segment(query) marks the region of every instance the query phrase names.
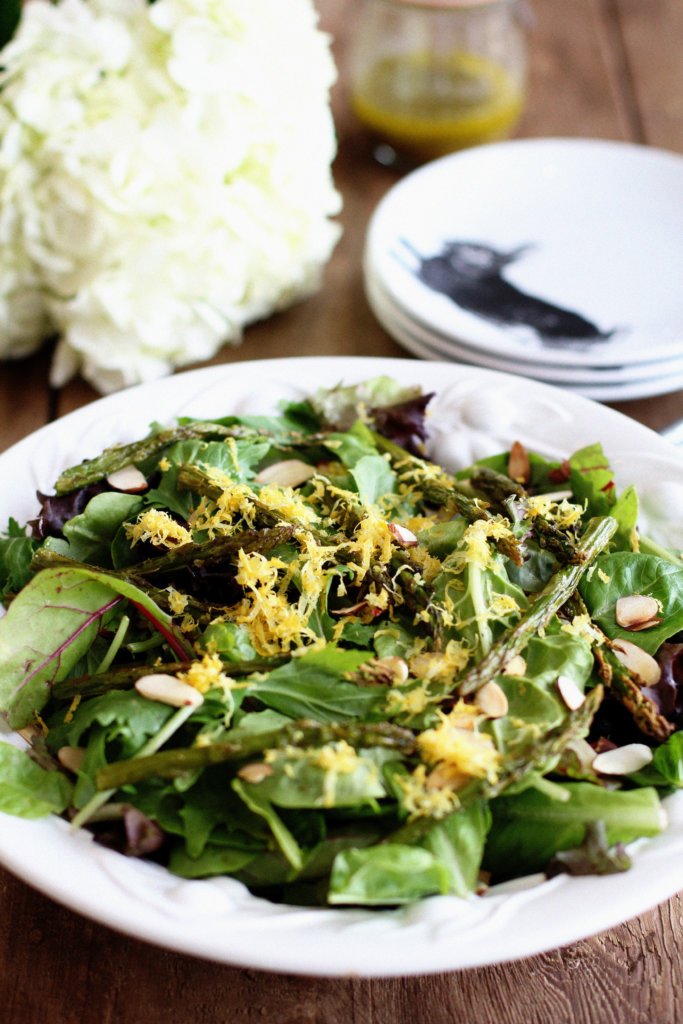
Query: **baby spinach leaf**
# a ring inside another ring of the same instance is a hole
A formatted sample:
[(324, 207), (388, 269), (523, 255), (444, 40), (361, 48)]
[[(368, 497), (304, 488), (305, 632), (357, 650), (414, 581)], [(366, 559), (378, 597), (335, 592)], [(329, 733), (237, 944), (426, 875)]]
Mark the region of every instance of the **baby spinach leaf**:
[(629, 776), (630, 781), (640, 786), (646, 786), (650, 785), (665, 789), (676, 788), (683, 788), (683, 730), (672, 734), (667, 741), (655, 749), (652, 762), (640, 771)]
[(359, 756), (353, 769), (344, 771), (326, 770), (315, 762), (316, 751), (298, 758), (279, 757), (270, 763), (274, 773), (258, 784), (244, 783), (243, 788), (246, 793), (254, 792), (277, 806), (288, 808), (322, 808), (355, 806), (384, 797), (386, 793), (377, 765), (370, 757)]
[(483, 864), (497, 879), (514, 877), (543, 870), (557, 852), (573, 848), (584, 841), (587, 823), (597, 821), (605, 822), (608, 845), (620, 842), (628, 843), (638, 837), (658, 835), (666, 824), (657, 792), (652, 787), (630, 790), (610, 790), (588, 783), (576, 782), (559, 785), (567, 797), (563, 800), (551, 798), (547, 793), (531, 788), (515, 796), (501, 797), (491, 803), (493, 822), (486, 846)]
[(376, 504), (382, 495), (391, 494), (395, 488), (396, 478), (387, 461), (380, 455), (369, 455), (363, 457), (356, 462), (351, 472), (357, 488), (361, 502), (365, 505), (371, 505)]
[(203, 632), (200, 641), (202, 649), (217, 651), (224, 660), (231, 662), (251, 661), (258, 657), (250, 641), (248, 632), (245, 627), (234, 623), (217, 621), (210, 624)]
[(45, 546), (75, 560), (103, 567), (112, 567), (111, 545), (122, 523), (127, 520), (132, 520), (142, 508), (143, 502), (141, 497), (112, 491), (107, 491), (96, 495), (89, 501), (84, 511), (64, 524), (63, 531), (65, 542), (58, 538), (47, 538)]
[(328, 902), (332, 904), (387, 905), (406, 904), (430, 895), (448, 893), (451, 882), (451, 875), (448, 869), (431, 851), (419, 846), (411, 846), (395, 843), (387, 843), (362, 849), (354, 848), (340, 852), (335, 858), (331, 873)]
[(244, 868), (254, 859), (254, 852), (217, 845), (207, 845), (199, 856), (194, 857), (185, 850), (182, 845), (177, 845), (172, 851), (169, 861), (169, 870), (178, 875), (185, 878), (201, 878), (218, 875), (232, 875)]
[[(651, 654), (655, 653), (663, 642), (683, 628), (683, 567), (679, 567), (665, 559), (652, 555), (628, 552), (616, 552), (598, 557), (597, 571), (582, 580), (580, 590), (593, 619), (611, 639), (621, 638), (630, 640)], [(659, 602), (661, 611), (657, 617), (662, 619), (661, 623), (635, 633), (621, 627), (616, 623), (615, 614), (617, 598), (631, 595), (643, 595), (652, 597)]]
[(638, 514), (638, 499), (634, 487), (627, 487), (617, 499), (613, 472), (601, 445), (596, 443), (574, 453), (569, 459), (570, 471), (569, 484), (577, 503), (586, 505), (588, 515), (595, 516), (609, 515), (617, 520), (618, 529), (613, 538), (613, 543), (630, 550), (632, 534), (637, 524)]
[(73, 787), (69, 780), (59, 771), (48, 771), (33, 761), (27, 753), (7, 743), (0, 742), (0, 772), (2, 776), (2, 785), (0, 789), (0, 812), (31, 819), (43, 817), (50, 813), (62, 813), (69, 805)]
[(476, 891), (478, 879), (486, 838), (491, 820), (490, 812), (485, 802), (477, 801), (469, 806), (451, 814), (429, 831), (422, 843), (447, 869), (450, 877), (448, 892), (465, 898)]

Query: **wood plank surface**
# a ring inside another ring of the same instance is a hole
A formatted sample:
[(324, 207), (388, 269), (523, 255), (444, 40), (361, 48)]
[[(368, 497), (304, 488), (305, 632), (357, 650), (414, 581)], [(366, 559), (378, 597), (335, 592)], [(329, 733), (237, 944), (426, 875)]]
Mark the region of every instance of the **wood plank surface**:
[[(609, 932), (533, 958), (487, 968), (403, 979), (316, 979), (226, 967), (158, 949), (117, 933), (52, 902), (0, 869), (0, 1024), (293, 1024), (651, 1024), (679, 1024), (683, 1019), (683, 904), (679, 896)], [(519, 131), (522, 136), (589, 136), (643, 143), (683, 152), (683, 64), (680, 58), (683, 24), (682, 0), (536, 0), (530, 36), (530, 87), (528, 107)], [(361, 264), (366, 224), (374, 207), (399, 176), (370, 160), (368, 141), (348, 112), (347, 55), (358, 13), (355, 0), (317, 0), (323, 25), (332, 35), (341, 77), (332, 97), (340, 144), (334, 174), (344, 199), (343, 236), (325, 273), (324, 287), (317, 296), (246, 331), (243, 346), (223, 350), (212, 363), (305, 354), (408, 356), (376, 323), (364, 297)], [(0, 367), (0, 450), (45, 422), (98, 397), (88, 385), (74, 380), (57, 394), (49, 392), (48, 359), (44, 355)], [(683, 416), (683, 392), (610, 405), (657, 429)]]

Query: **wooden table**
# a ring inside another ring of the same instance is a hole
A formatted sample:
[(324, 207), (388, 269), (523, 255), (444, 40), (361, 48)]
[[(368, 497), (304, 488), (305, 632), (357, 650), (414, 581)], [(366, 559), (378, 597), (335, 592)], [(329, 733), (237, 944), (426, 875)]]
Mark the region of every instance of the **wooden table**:
[[(0, 869), (0, 1020), (9, 1024), (235, 1024), (428, 1024), (465, 1020), (470, 1024), (670, 1024), (683, 1020), (682, 905), (680, 896), (610, 932), (530, 959), (491, 968), (396, 980), (320, 980), (228, 968), (170, 953), (117, 934), (47, 900)], [(674, 0), (537, 0), (531, 46), (530, 102), (519, 134), (526, 136), (578, 136), (628, 140), (683, 153), (683, 3)], [(344, 235), (329, 265), (321, 294), (247, 331), (243, 347), (220, 352), (214, 363), (304, 354), (407, 356), (376, 323), (364, 299), (360, 261), (366, 224), (373, 207), (398, 176), (370, 161), (367, 141), (348, 113), (345, 88), (346, 53), (353, 26), (353, 0), (318, 0), (323, 25), (332, 33), (341, 78), (333, 97), (339, 137), (336, 179), (344, 198)], [(98, 397), (79, 380), (56, 392), (48, 387), (46, 354), (0, 369), (0, 448), (6, 447), (44, 423)], [(659, 430), (683, 415), (683, 392), (614, 405), (623, 412)]]

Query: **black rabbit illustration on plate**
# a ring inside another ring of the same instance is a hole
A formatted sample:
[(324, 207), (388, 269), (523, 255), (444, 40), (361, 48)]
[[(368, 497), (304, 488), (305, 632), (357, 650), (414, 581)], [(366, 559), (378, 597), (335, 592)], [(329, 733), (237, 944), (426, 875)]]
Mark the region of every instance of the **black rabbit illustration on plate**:
[(423, 284), (435, 291), (445, 295), (462, 309), (501, 326), (524, 326), (533, 330), (544, 343), (600, 342), (607, 341), (615, 332), (602, 330), (595, 324), (580, 314), (520, 290), (504, 276), (504, 269), (532, 247), (525, 245), (507, 252), (502, 252), (482, 243), (466, 241), (445, 241), (437, 255), (423, 256), (405, 239), (401, 239), (402, 243), (418, 261), (418, 268), (409, 268)]

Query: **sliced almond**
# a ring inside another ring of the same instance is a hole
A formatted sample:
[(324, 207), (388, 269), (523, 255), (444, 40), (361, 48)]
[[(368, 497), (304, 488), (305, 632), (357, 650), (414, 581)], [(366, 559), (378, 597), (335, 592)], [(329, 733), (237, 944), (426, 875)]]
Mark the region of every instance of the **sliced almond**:
[(637, 771), (648, 765), (653, 760), (653, 752), (646, 744), (633, 743), (624, 746), (615, 748), (596, 755), (592, 763), (592, 768), (600, 774), (615, 775), (627, 775)]
[(659, 625), (663, 620), (660, 618), (654, 618), (649, 621), (637, 624), (630, 627), (629, 631), (634, 632), (642, 631), (653, 627)]
[(496, 682), (488, 682), (475, 693), (475, 703), (488, 718), (496, 719), (503, 717), (507, 714), (509, 707), (508, 699), (502, 688)]
[(661, 677), (661, 669), (656, 660), (639, 646), (625, 639), (616, 639), (612, 644), (615, 655), (624, 666), (639, 679), (643, 686), (656, 686)]
[[(370, 609), (370, 604), (366, 601), (362, 601), (352, 605), (337, 609), (330, 609), (330, 614), (338, 616), (349, 616), (359, 614)], [(375, 609), (374, 611), (379, 614), (380, 609)]]
[(262, 762), (254, 762), (243, 766), (237, 771), (237, 775), (249, 783), (258, 784), (274, 774), (274, 770), (272, 766)]
[(526, 448), (520, 442), (516, 441), (511, 446), (508, 463), (508, 476), (517, 483), (526, 484), (530, 481), (531, 473), (530, 462)]
[(522, 655), (516, 654), (507, 662), (502, 673), (507, 676), (514, 677), (525, 676), (527, 669), (527, 664)]
[(616, 622), (622, 627), (628, 629), (636, 629), (643, 628), (658, 616), (660, 609), (659, 603), (655, 598), (645, 595), (630, 595), (618, 598), (616, 603), (615, 614)]
[(260, 471), (254, 480), (258, 484), (274, 484), (285, 487), (296, 487), (312, 477), (317, 471), (315, 467), (295, 458), (274, 463)]
[(373, 674), (377, 673), (382, 677), (387, 676), (391, 685), (399, 685), (403, 683), (408, 679), (409, 673), (409, 668), (407, 662), (402, 658), (398, 656), (386, 656), (388, 657), (379, 658), (370, 663)]
[(17, 730), (17, 732), (28, 744), (32, 745), (37, 738), (43, 736), (44, 734), (43, 730), (37, 725), (31, 722), (30, 724)]
[(141, 696), (175, 707), (193, 706), (198, 708), (204, 701), (203, 695), (195, 688), (171, 675), (162, 673), (153, 673), (142, 677), (135, 682), (135, 688)]
[(388, 523), (389, 530), (399, 545), (403, 547), (413, 547), (418, 544), (418, 540), (415, 534), (407, 528), (395, 523)]
[(580, 737), (576, 737), (567, 744), (565, 751), (575, 754), (580, 770), (586, 773), (590, 771), (596, 756), (596, 752), (586, 739)]
[(57, 754), (57, 759), (62, 766), (75, 774), (79, 771), (82, 766), (86, 751), (85, 748), (69, 746), (63, 746), (58, 749)]
[(559, 675), (556, 681), (556, 684), (561, 697), (568, 709), (574, 711), (581, 707), (586, 701), (585, 695), (577, 684), (571, 677), (564, 675)]
[(146, 490), (148, 487), (147, 481), (143, 473), (135, 466), (131, 464), (115, 471), (106, 476), (106, 481), (109, 486), (116, 490), (128, 493), (138, 493)]

